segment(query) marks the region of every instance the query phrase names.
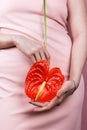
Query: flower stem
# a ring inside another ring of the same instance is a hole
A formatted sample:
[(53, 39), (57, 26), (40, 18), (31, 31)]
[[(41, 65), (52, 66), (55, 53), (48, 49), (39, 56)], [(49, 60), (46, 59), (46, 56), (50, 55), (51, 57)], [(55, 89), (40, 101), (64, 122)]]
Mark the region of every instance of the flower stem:
[(46, 32), (47, 34), (46, 27), (46, 0), (43, 0), (44, 6), (44, 44), (46, 47), (47, 41), (47, 35)]

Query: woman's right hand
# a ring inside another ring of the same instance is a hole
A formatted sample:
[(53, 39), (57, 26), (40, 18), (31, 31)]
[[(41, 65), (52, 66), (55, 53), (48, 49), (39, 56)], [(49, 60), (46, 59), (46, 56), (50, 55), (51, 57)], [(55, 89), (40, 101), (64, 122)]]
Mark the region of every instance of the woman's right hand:
[(5, 47), (5, 49), (11, 47), (15, 47), (15, 46), (22, 52), (31, 59), (32, 62), (34, 63), (38, 61), (43, 59), (44, 60), (48, 61), (48, 62), (50, 61), (50, 57), (48, 52), (46, 48), (42, 43), (36, 42), (33, 41), (21, 35), (17, 35), (5, 34), (0, 34), (0, 49), (4, 49)]
[(16, 36), (15, 40), (15, 44), (17, 48), (31, 59), (34, 64), (36, 62), (43, 59), (44, 60), (48, 61), (49, 62), (50, 61), (50, 57), (48, 52), (46, 48), (42, 43), (36, 42), (33, 41), (23, 36)]

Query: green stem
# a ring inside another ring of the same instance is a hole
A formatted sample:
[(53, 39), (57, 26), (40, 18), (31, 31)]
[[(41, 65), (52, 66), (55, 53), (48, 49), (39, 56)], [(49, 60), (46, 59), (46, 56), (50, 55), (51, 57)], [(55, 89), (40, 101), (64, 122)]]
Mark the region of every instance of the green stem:
[[(47, 42), (47, 38), (46, 31), (47, 33), (46, 28), (46, 0), (43, 0), (44, 8), (44, 46), (46, 47)], [(46, 84), (45, 80), (41, 85), (36, 95), (35, 100), (36, 101), (37, 101), (43, 90)]]
[(46, 31), (47, 33), (46, 28), (46, 0), (42, 1), (44, 2), (44, 44), (46, 47), (47, 40), (47, 36)]

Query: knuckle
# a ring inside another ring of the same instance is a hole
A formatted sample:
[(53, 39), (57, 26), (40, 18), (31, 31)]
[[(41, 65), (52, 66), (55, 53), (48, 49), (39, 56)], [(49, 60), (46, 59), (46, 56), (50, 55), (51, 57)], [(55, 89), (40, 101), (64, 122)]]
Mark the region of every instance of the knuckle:
[(50, 55), (47, 56), (48, 60), (50, 60)]
[(29, 56), (30, 58), (31, 53), (32, 52), (28, 51), (26, 52), (27, 56)]

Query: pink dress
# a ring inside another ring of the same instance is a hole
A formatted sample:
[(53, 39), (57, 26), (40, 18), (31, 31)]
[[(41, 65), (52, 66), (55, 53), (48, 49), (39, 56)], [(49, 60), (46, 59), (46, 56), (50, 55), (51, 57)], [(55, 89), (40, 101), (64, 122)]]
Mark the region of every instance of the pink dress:
[[(32, 110), (35, 107), (28, 103), (28, 99), (25, 94), (24, 89), (24, 83), (26, 75), (31, 65), (30, 63), (30, 59), (21, 52), (16, 48), (12, 48), (10, 49), (4, 49), (0, 50), (0, 130), (81, 130), (81, 117), (82, 107), (84, 95), (84, 85), (83, 78), (81, 78), (81, 80), (80, 84), (78, 88), (74, 93), (73, 95), (69, 96), (65, 102), (59, 106), (57, 106), (53, 109), (50, 111), (39, 113), (33, 113)], [(35, 41), (42, 42), (43, 42), (43, 0), (0, 0), (0, 33), (15, 34), (19, 34), (24, 36)], [(47, 48), (50, 54), (51, 60), (51, 67), (56, 66), (60, 67), (62, 71), (66, 78), (67, 78), (69, 74), (70, 56), (71, 52), (72, 42), (67, 29), (67, 19), (68, 15), (67, 6), (67, 0), (47, 0)], [(26, 42), (25, 45), (26, 47)]]

